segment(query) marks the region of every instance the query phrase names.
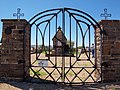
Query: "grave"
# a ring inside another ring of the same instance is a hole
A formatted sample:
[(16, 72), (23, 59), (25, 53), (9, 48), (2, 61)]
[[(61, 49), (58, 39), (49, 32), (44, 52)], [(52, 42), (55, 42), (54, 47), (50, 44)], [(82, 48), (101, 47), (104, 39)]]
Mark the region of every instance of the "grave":
[[(70, 54), (69, 55), (70, 49), (70, 48), (68, 44), (67, 43), (67, 39), (64, 34), (63, 31), (62, 31), (60, 26), (59, 25), (58, 30), (52, 40), (53, 40), (53, 48), (51, 56), (60, 56), (64, 55), (65, 56), (69, 56)], [(71, 56), (74, 56), (72, 53)]]

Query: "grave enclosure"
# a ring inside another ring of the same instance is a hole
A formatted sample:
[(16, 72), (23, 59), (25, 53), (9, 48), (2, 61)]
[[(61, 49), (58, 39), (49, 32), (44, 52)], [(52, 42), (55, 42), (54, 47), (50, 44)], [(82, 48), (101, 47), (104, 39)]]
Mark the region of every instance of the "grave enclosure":
[[(3, 27), (2, 30), (2, 43), (0, 49), (0, 78), (13, 79), (20, 79), (22, 80), (30, 76), (29, 67), (31, 65), (30, 62), (30, 50), (31, 49), (30, 42), (31, 44), (30, 37), (30, 32), (31, 28), (28, 21), (24, 19), (19, 19), (21, 20), (15, 19), (2, 19)], [(119, 69), (120, 61), (120, 21), (118, 20), (100, 20), (102, 21), (98, 22), (103, 31), (105, 32), (102, 35), (99, 28), (96, 28), (95, 33), (95, 44), (96, 46), (95, 51), (96, 58), (95, 58), (97, 67), (101, 67), (101, 76), (99, 76), (98, 72), (96, 70), (95, 75), (96, 77), (100, 77), (102, 82), (119, 81), (120, 81), (120, 67)], [(100, 70), (99, 68), (98, 70)]]

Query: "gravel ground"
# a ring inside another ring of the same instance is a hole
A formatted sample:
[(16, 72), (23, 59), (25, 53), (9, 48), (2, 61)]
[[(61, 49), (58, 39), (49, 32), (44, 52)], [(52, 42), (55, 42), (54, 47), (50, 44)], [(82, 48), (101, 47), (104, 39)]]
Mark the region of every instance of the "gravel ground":
[(120, 82), (108, 83), (95, 84), (89, 85), (79, 86), (81, 85), (77, 86), (70, 86), (58, 84), (40, 84), (32, 83), (20, 82), (16, 82), (10, 81), (8, 82), (0, 82), (0, 90), (120, 90)]

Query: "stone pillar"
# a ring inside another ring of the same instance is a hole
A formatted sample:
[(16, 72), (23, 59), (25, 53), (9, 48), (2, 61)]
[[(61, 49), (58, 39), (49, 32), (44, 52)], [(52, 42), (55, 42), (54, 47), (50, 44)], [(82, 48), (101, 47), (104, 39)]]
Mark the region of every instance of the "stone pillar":
[[(2, 19), (1, 21), (3, 22), (2, 35), (2, 42), (0, 54), (0, 77), (3, 78), (7, 78), (11, 79), (11, 78), (15, 79), (20, 78), (18, 79), (23, 79), (25, 75), (26, 76), (29, 76), (29, 72), (25, 73), (26, 68), (26, 64), (27, 66), (29, 65), (30, 57), (30, 27), (28, 24), (25, 29), (25, 26), (28, 22), (24, 19), (16, 20), (18, 19)], [(24, 43), (24, 39), (26, 43), (25, 45)], [(25, 36), (25, 40), (24, 38)]]
[(95, 33), (95, 47), (96, 45), (95, 52), (95, 56), (96, 54), (95, 59), (95, 64), (97, 69), (95, 73), (95, 76), (96, 78), (100, 78), (99, 81), (101, 81), (101, 80), (100, 76), (101, 78), (101, 46), (102, 40), (102, 36), (101, 32), (99, 28), (96, 28)]
[[(103, 20), (98, 23), (100, 24), (102, 29), (105, 30), (105, 31), (107, 35), (103, 34), (102, 37), (102, 49), (101, 53), (99, 52), (100, 53), (99, 56), (101, 56), (101, 60), (99, 59), (98, 58), (98, 62), (102, 62), (102, 78), (103, 82), (118, 81), (120, 81), (120, 20)], [(97, 47), (100, 48), (100, 46)], [(99, 38), (101, 37), (96, 37)]]

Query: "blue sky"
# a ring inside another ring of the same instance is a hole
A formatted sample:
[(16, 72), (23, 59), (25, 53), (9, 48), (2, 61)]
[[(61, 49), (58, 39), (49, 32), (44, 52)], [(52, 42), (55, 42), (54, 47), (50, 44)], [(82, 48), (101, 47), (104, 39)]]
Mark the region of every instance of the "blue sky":
[[(118, 19), (119, 21), (120, 17), (120, 8), (119, 3), (120, 5), (120, 0), (1, 0), (0, 3), (0, 19), (6, 19), (15, 18), (17, 17), (13, 17), (13, 13), (15, 13), (17, 8), (21, 8), (21, 12), (23, 12), (25, 16), (20, 18), (29, 20), (32, 17), (36, 14), (42, 11), (55, 8), (59, 8), (68, 7), (78, 9), (86, 12), (92, 16), (98, 21), (104, 18), (100, 17), (100, 14), (103, 13), (103, 9), (106, 8), (108, 9), (108, 13), (111, 13), (112, 15), (113, 16), (108, 19)], [(0, 36), (1, 38), (2, 24), (2, 23), (0, 23)]]
[(100, 20), (101, 19), (100, 14), (101, 13), (102, 13), (104, 8), (107, 8), (108, 10), (108, 12), (112, 13), (112, 15), (111, 19), (119, 19), (120, 14), (120, 10), (119, 10), (120, 8), (119, 3), (120, 5), (120, 0), (1, 0), (0, 3), (0, 10), (1, 14), (0, 15), (0, 19), (5, 18), (16, 18), (11, 15), (15, 12), (17, 8), (21, 8), (23, 10), (20, 12), (24, 12), (25, 13), (25, 17), (23, 18), (26, 18), (28, 20), (34, 15), (41, 11), (53, 8), (64, 7), (69, 7), (79, 9), (84, 11), (90, 14), (95, 18), (98, 20)]

